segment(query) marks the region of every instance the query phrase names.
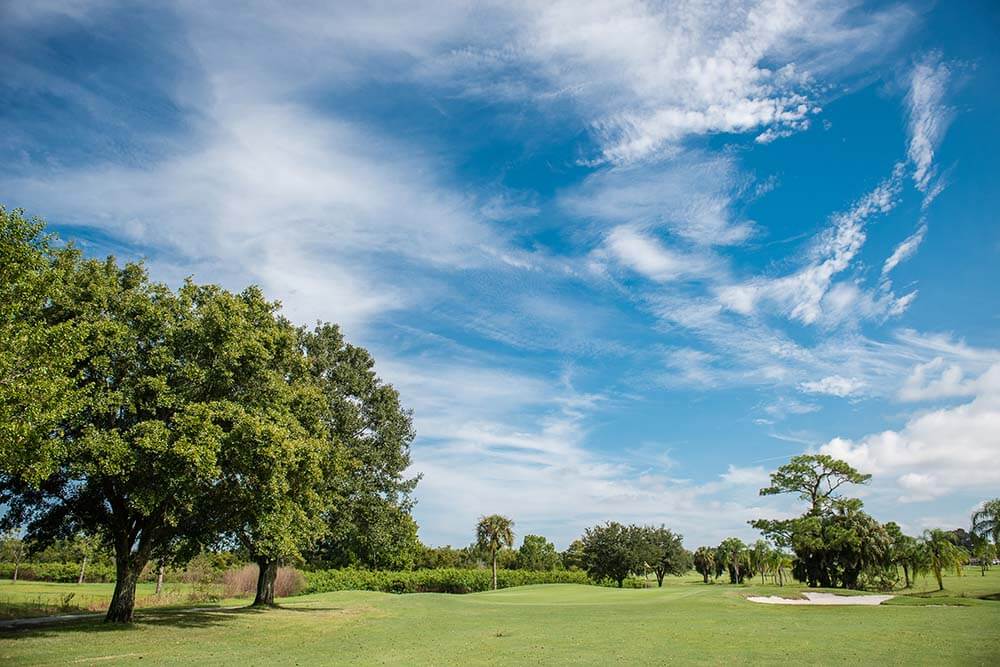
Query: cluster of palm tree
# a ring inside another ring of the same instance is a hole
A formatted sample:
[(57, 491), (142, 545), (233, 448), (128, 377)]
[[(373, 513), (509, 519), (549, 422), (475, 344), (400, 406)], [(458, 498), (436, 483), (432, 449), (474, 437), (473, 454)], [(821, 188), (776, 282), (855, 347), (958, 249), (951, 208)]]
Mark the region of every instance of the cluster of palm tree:
[(728, 572), (730, 583), (742, 583), (759, 575), (762, 585), (769, 580), (776, 585), (783, 586), (793, 565), (793, 557), (788, 553), (761, 539), (749, 546), (739, 539), (731, 536), (716, 547), (701, 546), (693, 553), (693, 563), (697, 572), (702, 575), (705, 583), (709, 583), (712, 578), (716, 579)]

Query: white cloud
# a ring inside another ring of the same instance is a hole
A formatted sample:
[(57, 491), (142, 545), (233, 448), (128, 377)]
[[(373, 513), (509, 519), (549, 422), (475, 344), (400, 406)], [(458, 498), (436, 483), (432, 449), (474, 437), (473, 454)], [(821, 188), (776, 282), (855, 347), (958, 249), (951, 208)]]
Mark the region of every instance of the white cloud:
[(845, 460), (864, 472), (895, 479), (899, 489), (899, 501), (916, 501), (944, 495), (960, 489), (994, 489), (1000, 482), (1000, 468), (996, 464), (997, 453), (1000, 449), (1000, 363), (993, 366), (976, 380), (976, 396), (971, 402), (954, 407), (937, 409), (913, 416), (901, 430), (888, 430), (855, 440), (836, 438), (821, 447), (820, 451)]
[[(732, 133), (757, 132), (761, 142), (806, 128), (819, 106), (812, 100), (813, 78), (846, 68), (854, 59), (873, 58), (906, 31), (912, 12), (900, 7), (854, 14), (844, 3), (814, 1), (799, 3), (782, 0), (729, 0), (719, 3), (647, 3), (633, 0), (609, 3), (595, 1), (511, 2), (479, 24), (488, 28), (468, 32), (470, 43), (423, 64), (425, 75), (456, 83), (468, 94), (535, 99), (541, 103), (570, 99), (599, 142), (597, 162), (624, 164), (673, 153), (687, 137), (720, 132)], [(490, 71), (495, 84), (484, 83), (483, 71)], [(485, 45), (477, 36), (488, 35)], [(513, 69), (521, 76), (508, 76)]]
[(840, 397), (847, 397), (859, 394), (865, 389), (865, 383), (855, 378), (847, 378), (837, 375), (825, 377), (817, 381), (809, 381), (800, 383), (799, 387), (803, 391), (807, 393), (823, 394)]
[(605, 169), (588, 176), (581, 185), (563, 194), (559, 202), (568, 211), (583, 218), (605, 224), (627, 224), (642, 230), (664, 230), (679, 240), (704, 247), (740, 244), (752, 235), (754, 228), (752, 221), (741, 219), (734, 210), (734, 201), (750, 184), (750, 180), (741, 175), (734, 159), (730, 156), (709, 157), (695, 152), (687, 152), (676, 159), (630, 168)]
[[(834, 277), (849, 268), (861, 249), (866, 239), (865, 227), (870, 218), (891, 211), (897, 204), (902, 175), (902, 165), (896, 165), (891, 176), (859, 200), (847, 211), (833, 216), (831, 226), (815, 240), (809, 253), (807, 265), (791, 274), (775, 278), (755, 278), (746, 282), (720, 286), (717, 290), (718, 301), (729, 310), (746, 315), (753, 314), (760, 305), (771, 305), (787, 318), (809, 324), (823, 320), (824, 314), (837, 316), (834, 322), (841, 321), (854, 313), (867, 314), (869, 310), (880, 310), (879, 304), (856, 299), (857, 293), (844, 286), (830, 295)], [(849, 308), (852, 303), (862, 304), (864, 308)]]
[(667, 247), (654, 238), (637, 230), (630, 226), (622, 225), (611, 230), (606, 237), (604, 245), (597, 257), (608, 255), (619, 263), (652, 280), (659, 282), (665, 282), (704, 275), (711, 270), (712, 262), (701, 254), (679, 252)]
[(896, 266), (914, 255), (925, 237), (927, 229), (926, 224), (921, 224), (917, 231), (907, 238), (897, 246), (893, 252), (885, 261), (882, 268), (881, 273), (884, 279)]
[[(213, 109), (217, 131), (202, 144), (189, 147), (143, 169), (110, 164), (25, 175), (3, 181), (4, 190), (17, 192), (19, 203), (60, 223), (96, 227), (157, 252), (152, 261), (177, 276), (217, 265), (236, 283), (257, 282), (269, 293), (280, 295), (290, 315), (305, 322), (318, 317), (337, 320), (356, 333), (374, 316), (411, 304), (434, 286), (427, 272), (498, 265), (495, 253), (505, 245), (476, 213), (474, 202), (452, 190), (435, 175), (434, 164), (415, 155), (411, 147), (376, 138), (361, 127), (312, 114), (292, 105), (265, 104)], [(421, 275), (400, 280), (414, 265), (424, 267)]]
[(952, 110), (945, 106), (943, 102), (951, 73), (949, 67), (941, 61), (939, 54), (931, 53), (926, 56), (914, 67), (910, 77), (910, 87), (906, 98), (909, 120), (909, 139), (908, 156), (914, 167), (913, 179), (917, 188), (926, 193), (936, 172), (934, 164), (935, 151), (943, 136), (952, 117)]
[(907, 401), (917, 401), (974, 395), (977, 389), (977, 382), (966, 377), (964, 370), (958, 363), (946, 363), (942, 357), (937, 357), (926, 363), (917, 365), (906, 379), (899, 393), (900, 399)]
[(746, 467), (740, 467), (730, 464), (727, 469), (727, 472), (719, 476), (728, 484), (758, 487), (762, 487), (768, 484), (769, 480), (769, 474), (762, 466)]

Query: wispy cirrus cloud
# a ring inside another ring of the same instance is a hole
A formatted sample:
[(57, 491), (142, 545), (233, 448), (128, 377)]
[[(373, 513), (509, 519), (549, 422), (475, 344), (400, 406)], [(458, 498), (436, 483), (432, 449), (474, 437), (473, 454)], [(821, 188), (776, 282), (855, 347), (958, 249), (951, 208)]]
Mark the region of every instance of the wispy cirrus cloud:
[(942, 61), (939, 53), (926, 54), (916, 65), (911, 72), (909, 89), (906, 99), (909, 124), (909, 144), (907, 154), (914, 167), (913, 179), (917, 188), (925, 194), (925, 208), (938, 192), (931, 185), (937, 171), (934, 164), (935, 152), (953, 116), (953, 111), (943, 103), (951, 75), (950, 67)]
[[(835, 285), (834, 278), (850, 267), (866, 240), (866, 226), (872, 218), (889, 212), (896, 206), (901, 189), (903, 165), (897, 163), (891, 175), (844, 212), (832, 215), (831, 226), (816, 238), (808, 254), (808, 264), (787, 276), (771, 278), (755, 278), (745, 282), (721, 286), (717, 290), (719, 302), (728, 309), (744, 315), (751, 315), (761, 307), (771, 307), (787, 318), (809, 324), (821, 322), (825, 314), (831, 315), (834, 322), (842, 320), (844, 316), (859, 312), (863, 314), (890, 309), (894, 303), (892, 299), (879, 303), (869, 298), (867, 302), (860, 299), (861, 292), (848, 285)], [(856, 304), (860, 304), (861, 308), (852, 308)]]

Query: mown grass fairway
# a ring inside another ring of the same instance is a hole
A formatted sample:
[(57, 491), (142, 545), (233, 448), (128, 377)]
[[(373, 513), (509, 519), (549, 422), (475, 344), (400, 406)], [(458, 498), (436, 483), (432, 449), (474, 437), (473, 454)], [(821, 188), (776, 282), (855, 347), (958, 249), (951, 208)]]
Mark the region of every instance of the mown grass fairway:
[(250, 609), (189, 612), (145, 610), (133, 626), (125, 628), (88, 622), (5, 633), (0, 640), (0, 664), (185, 664), (467, 664), (660, 664), (670, 661), (712, 664), (776, 662), (814, 664), (997, 664), (1000, 657), (1000, 602), (962, 597), (1000, 591), (1000, 571), (983, 578), (970, 571), (964, 578), (948, 577), (949, 597), (910, 598), (906, 603), (870, 607), (792, 607), (757, 605), (743, 598), (752, 593), (795, 595), (797, 587), (705, 585), (692, 578), (670, 580), (663, 589), (625, 590), (570, 585), (533, 586), (469, 595), (395, 595), (365, 592), (328, 593), (284, 599), (282, 609), (259, 611)]
[[(114, 583), (91, 583), (79, 584), (25, 581), (13, 582), (6, 580), (0, 582), (0, 620), (63, 614), (71, 614), (91, 612), (102, 612), (106, 610), (114, 589)], [(136, 608), (190, 605), (193, 588), (190, 584), (176, 583), (165, 583), (160, 596), (155, 596), (155, 583), (138, 583), (136, 593)], [(199, 602), (198, 606), (208, 606), (214, 603)], [(222, 591), (220, 586), (213, 586), (214, 590)], [(235, 605), (240, 601), (230, 601)]]

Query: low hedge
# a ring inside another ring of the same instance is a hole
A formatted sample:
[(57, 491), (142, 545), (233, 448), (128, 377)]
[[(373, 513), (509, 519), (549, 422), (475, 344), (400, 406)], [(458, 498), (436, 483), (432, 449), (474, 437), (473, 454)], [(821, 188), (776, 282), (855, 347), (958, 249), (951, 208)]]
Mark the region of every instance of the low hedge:
[[(367, 590), (394, 593), (410, 593), (429, 592), (462, 594), (490, 590), (492, 586), (492, 572), (488, 569), (468, 569), (448, 568), (405, 571), (375, 571), (348, 568), (305, 572), (307, 587), (305, 593), (315, 593), (346, 590)], [(498, 587), (503, 588), (536, 584), (568, 583), (573, 584), (587, 584), (592, 583), (583, 571), (556, 571), (500, 570), (498, 574)]]
[[(76, 583), (80, 572), (80, 563), (53, 562), (41, 563), (28, 563), (21, 563), (18, 569), (18, 580)], [(113, 566), (98, 563), (93, 564), (88, 563), (85, 572), (85, 582), (111, 582), (115, 580), (116, 574)], [(10, 579), (13, 575), (14, 563), (0, 563), (0, 578)]]

